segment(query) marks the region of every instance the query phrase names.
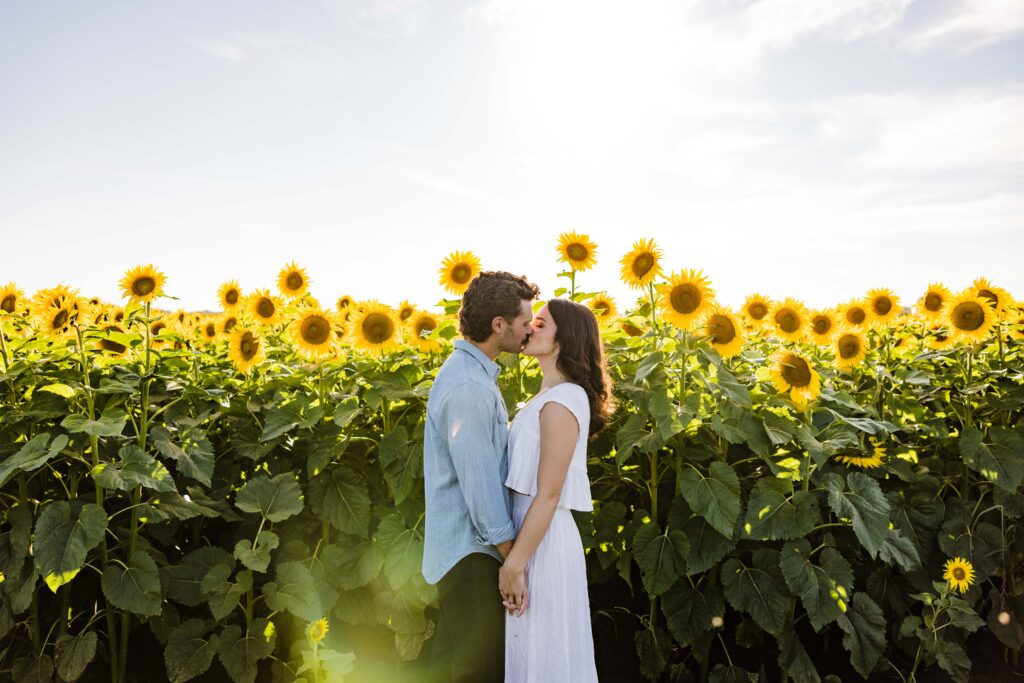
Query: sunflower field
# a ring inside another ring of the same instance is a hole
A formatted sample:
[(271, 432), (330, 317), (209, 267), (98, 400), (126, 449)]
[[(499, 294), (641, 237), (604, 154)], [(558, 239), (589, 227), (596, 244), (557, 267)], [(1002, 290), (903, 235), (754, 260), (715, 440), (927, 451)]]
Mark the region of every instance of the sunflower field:
[[(587, 234), (565, 233), (556, 245), (566, 285), (554, 293), (589, 304), (602, 326), (618, 407), (609, 427), (590, 442), (588, 466), (596, 510), (576, 515), (586, 550), (596, 654), (602, 680), (703, 681), (999, 680), (1021, 667), (1024, 613), (1024, 305), (982, 277), (957, 293), (933, 283), (906, 306), (889, 289), (876, 289), (831, 308), (810, 311), (797, 299), (750, 295), (738, 310), (719, 304), (709, 278), (699, 269), (666, 270), (665, 256), (652, 240), (640, 240), (621, 260), (621, 278), (639, 297), (619, 304), (586, 282), (598, 253)], [(427, 394), (457, 332), (458, 297), (483, 266), (471, 252), (454, 252), (441, 264), (440, 280), (454, 296), (432, 311), (341, 296), (326, 306), (313, 296), (305, 269), (289, 262), (272, 289), (243, 290), (234, 279), (220, 287), (216, 314), (160, 308), (173, 290), (159, 269), (144, 264), (123, 274), (121, 303), (89, 299), (65, 283), (27, 295), (12, 282), (0, 291), (0, 678), (22, 681), (333, 681), (422, 680), (436, 619), (436, 592), (420, 575), (423, 540), (422, 435)], [(532, 359), (502, 355), (499, 383), (511, 413), (539, 388), (539, 371)]]

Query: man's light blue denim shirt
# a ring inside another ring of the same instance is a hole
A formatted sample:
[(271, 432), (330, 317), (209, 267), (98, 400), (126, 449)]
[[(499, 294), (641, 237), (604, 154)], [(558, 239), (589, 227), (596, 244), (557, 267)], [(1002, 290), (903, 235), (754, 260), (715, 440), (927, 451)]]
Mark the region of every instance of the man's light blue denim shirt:
[(514, 538), (516, 534), (511, 517), (511, 498), (504, 484), (508, 471), (507, 441), (508, 437), (508, 414), (496, 381), (500, 367), (472, 343), (462, 339), (454, 341), (454, 350), (439, 370), (430, 392), (427, 404), (424, 437), (425, 533), (422, 572), (427, 583), (435, 584), (462, 558), (474, 552), (485, 553), (502, 560), (494, 546)]

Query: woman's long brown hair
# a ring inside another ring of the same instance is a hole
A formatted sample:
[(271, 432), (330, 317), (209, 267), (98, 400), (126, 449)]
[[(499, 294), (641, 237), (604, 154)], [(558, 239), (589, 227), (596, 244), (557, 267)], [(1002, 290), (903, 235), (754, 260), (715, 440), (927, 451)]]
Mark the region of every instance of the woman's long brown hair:
[(556, 326), (555, 339), (559, 346), (557, 367), (566, 378), (582, 387), (586, 392), (590, 406), (589, 436), (593, 436), (604, 428), (614, 408), (611, 380), (607, 370), (597, 318), (588, 307), (567, 299), (555, 298), (548, 301), (547, 305)]

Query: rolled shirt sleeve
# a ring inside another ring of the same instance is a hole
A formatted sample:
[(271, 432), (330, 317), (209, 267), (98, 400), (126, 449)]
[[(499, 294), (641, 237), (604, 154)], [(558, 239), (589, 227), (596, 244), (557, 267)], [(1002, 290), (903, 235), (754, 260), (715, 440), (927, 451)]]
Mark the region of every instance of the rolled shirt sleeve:
[(495, 453), (494, 434), (499, 419), (491, 398), (478, 383), (466, 382), (452, 388), (445, 401), (442, 423), (447, 435), (449, 452), (468, 510), (471, 521), (476, 531), (476, 541), (483, 545), (496, 545), (513, 539), (516, 533), (505, 503), (504, 483), (499, 470), (499, 454)]

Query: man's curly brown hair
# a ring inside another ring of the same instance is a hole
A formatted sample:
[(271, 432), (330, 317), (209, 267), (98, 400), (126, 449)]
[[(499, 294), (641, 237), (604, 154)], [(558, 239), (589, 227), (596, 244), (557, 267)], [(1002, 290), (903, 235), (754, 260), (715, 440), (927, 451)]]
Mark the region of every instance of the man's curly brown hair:
[(493, 319), (500, 316), (510, 323), (518, 316), (521, 310), (521, 301), (537, 299), (540, 292), (538, 287), (521, 276), (517, 276), (504, 271), (483, 271), (473, 280), (464, 294), (459, 312), (459, 327), (463, 337), (476, 342), (485, 342), (493, 332), (491, 324)]

